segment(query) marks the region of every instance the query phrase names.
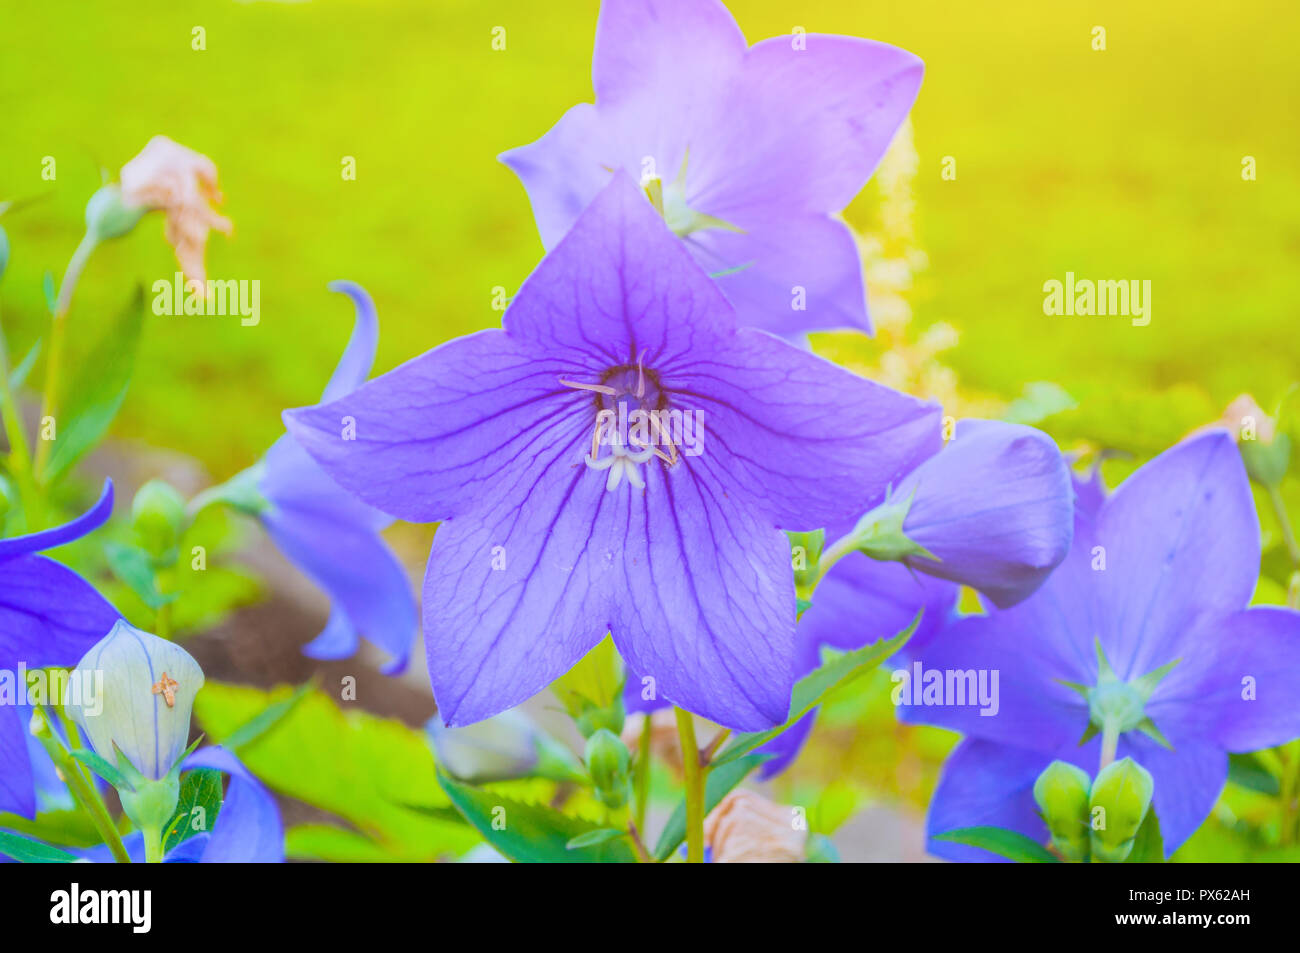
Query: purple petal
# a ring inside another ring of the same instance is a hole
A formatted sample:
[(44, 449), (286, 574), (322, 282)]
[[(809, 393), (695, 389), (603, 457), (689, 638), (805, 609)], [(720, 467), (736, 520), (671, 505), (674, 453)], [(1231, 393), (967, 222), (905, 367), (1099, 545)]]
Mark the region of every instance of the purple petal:
[(659, 696), (725, 726), (741, 730), (758, 730), (783, 722), (788, 714), (794, 649), (795, 599), (788, 540), (741, 502), (727, 499), (734, 484), (711, 479), (688, 465), (667, 473), (657, 467), (649, 471), (645, 493), (618, 499), (628, 533), (620, 559), (622, 576), (612, 580), (620, 597), (614, 610), (613, 637), (631, 670), (655, 679)]
[(1252, 752), (1300, 738), (1300, 706), (1297, 702), (1296, 686), (1300, 685), (1300, 613), (1284, 608), (1258, 607), (1226, 615), (1207, 615), (1188, 635), (1177, 665), (1158, 685), (1146, 709), (1159, 728), (1213, 741), (1227, 751)]
[(804, 49), (797, 49), (794, 36), (779, 36), (757, 43), (746, 55), (743, 73), (718, 113), (722, 118), (691, 145), (691, 155), (709, 163), (704, 182), (693, 193), (693, 207), (743, 228), (774, 218), (775, 208), (825, 214), (843, 209), (861, 190), (885, 152), (916, 98), (924, 70), (921, 60), (905, 50), (866, 39), (808, 33)]
[(4, 705), (0, 707), (0, 812), (16, 814), (29, 819), (36, 816), (36, 797), (33, 780), (32, 765), (28, 749), (28, 724), (16, 706)]
[(185, 769), (208, 768), (224, 771), (230, 779), (215, 826), (202, 857), (203, 863), (279, 863), (284, 861), (284, 831), (275, 799), (229, 750), (214, 745), (199, 750), (186, 758)]
[(818, 709), (813, 709), (787, 730), (766, 744), (756, 749), (759, 753), (767, 753), (773, 755), (771, 759), (762, 763), (758, 769), (757, 780), (766, 781), (783, 772), (794, 762), (810, 734), (816, 720)]
[(664, 376), (665, 387), (704, 415), (704, 453), (687, 461), (726, 485), (733, 501), (771, 519), (774, 525), (790, 530), (806, 530), (837, 524), (863, 513), (888, 485), (896, 483), (922, 460), (936, 452), (941, 441), (939, 406), (895, 392), (851, 373), (815, 355), (801, 351), (764, 332), (743, 328), (730, 342), (719, 342), (707, 355), (693, 356)]
[(992, 421), (961, 421), (949, 445), (910, 474), (895, 491), (897, 498), (912, 500), (903, 528), (909, 537), (939, 558), (910, 557), (905, 561), (915, 569), (976, 588), (1004, 609), (1021, 601), (1038, 588), (1069, 551), (1073, 533), (1073, 489), (1068, 468), (1051, 438), (1031, 427)]
[(593, 85), (601, 105), (654, 97), (675, 105), (687, 106), (704, 92), (738, 74), (746, 52), (745, 38), (724, 5), (716, 0), (612, 0), (601, 4), (593, 60)]
[(329, 289), (346, 295), (352, 299), (355, 309), (355, 322), (352, 334), (341, 358), (322, 396), (322, 403), (354, 391), (368, 377), (374, 361), (378, 342), (378, 319), (373, 300), (361, 286), (351, 281), (338, 280), (330, 283)]
[(1037, 777), (1053, 759), (1052, 754), (967, 738), (955, 748), (945, 763), (940, 779), (930, 803), (927, 819), (927, 851), (933, 855), (955, 861), (974, 862), (1005, 862), (1006, 858), (978, 848), (934, 839), (935, 835), (962, 828), (981, 826), (1000, 827), (1016, 831), (1045, 846), (1051, 837), (1036, 808), (1032, 790)]
[[(1211, 813), (1227, 780), (1229, 759), (1223, 749), (1208, 741), (1181, 736), (1159, 725), (1174, 746), (1172, 751), (1145, 736), (1130, 732), (1121, 737), (1116, 758), (1132, 757), (1151, 772), (1154, 782), (1153, 806), (1159, 821), (1167, 858), (1196, 831)], [(1095, 773), (1097, 762), (1094, 758), (1090, 769)], [(1100, 741), (1095, 738), (1090, 744), (1095, 747)]]
[(1245, 471), (1235, 444), (1225, 431), (1216, 431), (1187, 441), (1153, 459), (1130, 476), (1105, 503), (1097, 520), (1097, 543), (1105, 548), (1106, 571), (1094, 574), (1105, 613), (1103, 643), (1116, 673), (1123, 679), (1144, 675), (1179, 655), (1178, 642), (1202, 612), (1232, 612), (1247, 606), (1257, 582), (1260, 557), (1259, 524)]
[(750, 222), (742, 232), (710, 228), (687, 236), (686, 244), (705, 271), (717, 277), (718, 285), (736, 310), (740, 323), (788, 337), (813, 329), (857, 329), (870, 332), (861, 260), (856, 242), (845, 223), (821, 214), (786, 215), (781, 218)]
[(99, 501), (84, 514), (61, 526), (32, 534), (0, 540), (0, 561), (16, 556), (49, 550), (85, 536), (105, 523), (111, 515), (114, 497), (112, 480), (106, 478)]
[(0, 662), (11, 668), (21, 661), (30, 669), (52, 666), (74, 667), (89, 649), (111, 629), (119, 617), (117, 611), (88, 583), (72, 570), (43, 556), (18, 556), (6, 560), (0, 573)]

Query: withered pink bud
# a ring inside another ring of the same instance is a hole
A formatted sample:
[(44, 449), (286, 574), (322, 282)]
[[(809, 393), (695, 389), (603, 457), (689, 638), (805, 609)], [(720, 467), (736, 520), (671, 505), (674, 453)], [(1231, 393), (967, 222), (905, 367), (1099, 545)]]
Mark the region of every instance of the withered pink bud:
[(162, 210), (166, 217), (165, 237), (172, 247), (188, 283), (206, 281), (204, 254), (209, 232), (214, 228), (228, 235), (232, 228), (231, 222), (211, 207), (223, 200), (217, 185), (217, 168), (211, 159), (163, 136), (154, 136), (142, 151), (121, 169), (122, 200), (130, 206)]
[(1254, 439), (1266, 444), (1273, 442), (1275, 435), (1275, 421), (1259, 407), (1251, 394), (1241, 394), (1228, 405), (1218, 425), (1224, 427), (1230, 431), (1237, 442), (1246, 439)]
[(711, 849), (711, 860), (715, 863), (800, 863), (805, 859), (806, 830), (796, 828), (794, 808), (776, 804), (751, 791), (734, 789), (706, 818), (704, 824), (705, 846)]

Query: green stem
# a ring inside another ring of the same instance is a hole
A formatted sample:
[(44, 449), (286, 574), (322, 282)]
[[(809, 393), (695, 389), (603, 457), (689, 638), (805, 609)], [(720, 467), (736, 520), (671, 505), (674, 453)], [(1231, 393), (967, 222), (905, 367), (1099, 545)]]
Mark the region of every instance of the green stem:
[(1300, 741), (1293, 741), (1276, 749), (1282, 760), (1284, 767), (1280, 782), (1281, 819), (1280, 832), (1280, 841), (1283, 846), (1290, 846), (1296, 842), (1298, 820), (1297, 816), (1298, 800), (1300, 800)]
[(162, 863), (162, 833), (161, 828), (154, 826), (142, 829), (145, 849), (145, 863)]
[(1115, 760), (1120, 732), (1114, 724), (1107, 720), (1103, 727), (1102, 736), (1102, 743), (1099, 766), (1099, 771), (1104, 769)]
[[(73, 292), (89, 258), (98, 243), (88, 232), (78, 246), (69, 262), (62, 281), (52, 316), (50, 344), (47, 360), (42, 400), (40, 428), (44, 429), (46, 419), (53, 417), (56, 412), (65, 337), (65, 317), (69, 309)], [(50, 454), (53, 441), (42, 439), (37, 443), (34, 473), (36, 481), (40, 484)]]
[(37, 715), (44, 724), (34, 733), (53, 761), (73, 798), (86, 812), (117, 863), (130, 863), (131, 859), (125, 848), (120, 835), (94, 783), (83, 770), (79, 762), (72, 758), (55, 736), (49, 725), (49, 717), (44, 709), (37, 709)]
[(652, 731), (651, 716), (648, 712), (643, 717), (642, 729), (638, 744), (638, 754), (635, 775), (634, 797), (635, 801), (634, 813), (636, 829), (645, 830), (645, 825), (649, 791)]
[(1284, 500), (1278, 487), (1274, 485), (1267, 488), (1268, 496), (1281, 531), (1286, 548), (1294, 567), (1300, 570), (1300, 543), (1298, 543), (1288, 516)]
[(701, 764), (700, 753), (696, 739), (692, 715), (680, 708), (675, 708), (685, 779), (687, 863), (703, 863), (704, 857), (703, 823), (704, 819), (704, 772)]

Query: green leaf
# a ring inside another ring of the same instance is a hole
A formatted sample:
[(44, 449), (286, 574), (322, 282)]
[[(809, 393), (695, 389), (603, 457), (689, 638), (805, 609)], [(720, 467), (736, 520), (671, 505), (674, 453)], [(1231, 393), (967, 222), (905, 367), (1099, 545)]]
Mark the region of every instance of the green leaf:
[(70, 756), (84, 764), (101, 778), (119, 790), (133, 791), (134, 787), (122, 771), (93, 751), (86, 749), (79, 749), (70, 752)]
[[(176, 812), (164, 831), (163, 855), (198, 833), (209, 832), (213, 829), (223, 801), (222, 773), (215, 769), (202, 768), (188, 771), (182, 780)], [(199, 815), (195, 815), (196, 810), (202, 811)]]
[(35, 363), (41, 349), (41, 343), (38, 339), (23, 359), (13, 370), (10, 375), (10, 388), (15, 391), (21, 388)]
[[(710, 767), (705, 783), (705, 815), (713, 810), (731, 790), (735, 788), (756, 767), (773, 756), (767, 752), (743, 756), (723, 764), (719, 763)], [(654, 851), (655, 858), (660, 861), (667, 860), (686, 838), (686, 806), (684, 798), (677, 806), (661, 834)]]
[(1044, 847), (1021, 833), (1003, 828), (987, 826), (977, 826), (956, 829), (935, 835), (934, 839), (962, 844), (984, 849), (1017, 862), (1030, 863), (1058, 863), (1059, 859)]
[(1253, 754), (1229, 754), (1229, 767), (1228, 780), (1248, 789), (1276, 797), (1280, 792), (1280, 780), (1264, 767)]
[(0, 853), (20, 862), (51, 863), (63, 863), (74, 862), (81, 859), (72, 854), (28, 838), (0, 831)]
[(569, 840), (566, 845), (567, 850), (575, 850), (604, 843), (615, 839), (628, 836), (628, 832), (614, 828), (600, 828), (577, 836)]
[(53, 314), (55, 310), (57, 297), (55, 287), (54, 278), (52, 272), (46, 271), (43, 276), (42, 285), (43, 294), (49, 313)]
[(374, 859), (393, 861), (426, 861), (458, 856), (481, 841), (476, 832), (459, 820), (454, 823), (408, 809), (405, 805), (449, 807), (450, 801), (437, 784), (433, 756), (423, 732), (358, 709), (343, 710), (321, 690), (309, 690), (261, 733), (244, 730), (271, 706), (290, 699), (296, 691), (286, 685), (272, 692), (209, 681), (195, 699), (195, 715), (202, 729), (216, 742), (242, 741), (237, 754), (252, 773), (273, 790), (333, 815), (368, 841)]
[(46, 481), (55, 482), (101, 439), (116, 415), (125, 398), (133, 372), (144, 317), (144, 290), (138, 286), (131, 302), (77, 368), (67, 368), (64, 372), (68, 387), (60, 399), (56, 437), (45, 473)]
[(259, 738), (293, 710), (307, 695), (318, 687), (314, 679), (295, 689), (289, 697), (272, 703), (227, 737), (223, 743), (224, 747), (233, 752)]
[(802, 678), (795, 684), (788, 719), (783, 725), (761, 732), (744, 733), (736, 736), (714, 762), (714, 768), (727, 764), (771, 740), (792, 727), (809, 711), (816, 707), (828, 693), (862, 675), (899, 650), (907, 641), (915, 630), (922, 616), (919, 612), (909, 626), (891, 640), (883, 639), (859, 649), (838, 656)]
[(1058, 384), (1052, 382), (1041, 381), (1025, 384), (1021, 396), (1012, 401), (1003, 414), (1003, 419), (1012, 423), (1035, 425), (1056, 414), (1075, 409), (1078, 405), (1072, 396)]
[(1125, 863), (1165, 863), (1163, 846), (1163, 840), (1156, 812), (1152, 806), (1148, 811), (1134, 838), (1134, 845)]
[(438, 769), (438, 781), (454, 805), (491, 845), (506, 857), (517, 862), (566, 863), (632, 863), (636, 859), (630, 843), (623, 841), (607, 841), (588, 846), (570, 847), (571, 842), (580, 837), (602, 829), (600, 825), (563, 814), (548, 807), (514, 801), (493, 792), (463, 784)]
[(124, 583), (151, 609), (155, 611), (176, 600), (181, 593), (176, 592), (164, 594), (158, 590), (152, 561), (148, 553), (137, 547), (109, 541), (103, 548), (110, 569)]

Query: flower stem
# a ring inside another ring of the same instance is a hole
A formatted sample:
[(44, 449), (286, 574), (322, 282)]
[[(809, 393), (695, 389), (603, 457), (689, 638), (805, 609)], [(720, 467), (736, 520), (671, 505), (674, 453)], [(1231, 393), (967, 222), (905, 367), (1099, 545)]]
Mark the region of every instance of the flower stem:
[(1276, 485), (1270, 485), (1267, 489), (1270, 502), (1280, 528), (1287, 551), (1294, 567), (1300, 570), (1300, 543), (1298, 543), (1287, 512), (1284, 500), (1279, 489)]
[(702, 863), (704, 858), (703, 822), (704, 818), (704, 774), (694, 728), (692, 715), (680, 708), (675, 708), (685, 777), (687, 863)]
[(142, 832), (144, 841), (146, 863), (162, 863), (162, 833), (160, 828), (153, 826), (144, 828)]
[(634, 795), (635, 800), (634, 815), (636, 828), (640, 830), (645, 829), (645, 824), (648, 801), (650, 775), (652, 716), (648, 713), (643, 716), (642, 729), (638, 744), (638, 755), (636, 765)]
[[(73, 292), (89, 258), (98, 243), (88, 232), (78, 246), (69, 262), (62, 281), (52, 316), (50, 344), (47, 360), (41, 410), (41, 429), (45, 426), (45, 420), (54, 416), (57, 409), (58, 392), (65, 337), (65, 317), (69, 309)], [(43, 439), (37, 442), (34, 474), (36, 481), (40, 484), (47, 463), (53, 441)]]
[(1120, 733), (1117, 727), (1108, 718), (1102, 730), (1102, 743), (1099, 766), (1099, 771), (1104, 769), (1114, 761)]

